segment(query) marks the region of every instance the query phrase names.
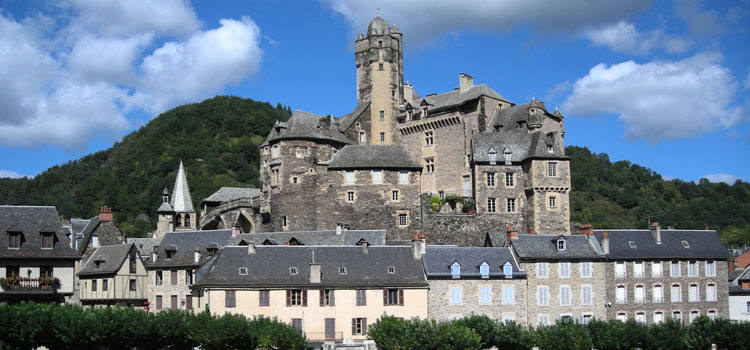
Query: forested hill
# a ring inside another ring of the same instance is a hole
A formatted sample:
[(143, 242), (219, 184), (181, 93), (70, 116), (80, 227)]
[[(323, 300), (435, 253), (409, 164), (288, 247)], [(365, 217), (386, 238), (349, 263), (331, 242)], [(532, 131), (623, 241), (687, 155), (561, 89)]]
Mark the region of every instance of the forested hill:
[[(259, 145), (265, 138), (276, 120), (285, 121), (290, 117), (290, 108), (279, 104), (275, 108), (268, 103), (236, 97), (218, 96), (199, 103), (180, 106), (160, 115), (138, 130), (126, 136), (110, 148), (46, 170), (32, 179), (0, 179), (0, 204), (55, 205), (62, 216), (87, 218), (96, 215), (101, 206), (108, 205), (116, 212), (115, 221), (133, 223), (140, 212), (152, 216), (161, 202), (161, 192), (165, 185), (172, 191), (179, 161), (183, 160), (188, 174), (190, 190), (195, 205), (222, 186), (258, 186)], [(140, 220), (138, 227), (153, 229), (148, 221)], [(135, 230), (127, 224), (120, 226), (132, 234)]]
[[(258, 186), (258, 148), (276, 120), (286, 121), (289, 117), (291, 108), (234, 97), (220, 96), (193, 104), (181, 106), (162, 114), (108, 149), (59, 166), (52, 167), (32, 179), (0, 179), (0, 204), (55, 205), (62, 216), (87, 218), (96, 215), (100, 206), (109, 205), (116, 212), (115, 219), (126, 234), (136, 236), (152, 230), (155, 223), (154, 213), (160, 204), (161, 192), (165, 184), (171, 192), (179, 161), (183, 159), (195, 206), (221, 186)], [(606, 154), (595, 154), (583, 147), (570, 146), (565, 149), (572, 162), (571, 220), (573, 224), (591, 223), (597, 228), (647, 228), (649, 215), (664, 226), (670, 225), (680, 228), (702, 229), (706, 227), (718, 229), (728, 244), (750, 244), (750, 183), (739, 181), (734, 184), (711, 183), (704, 179), (697, 183), (674, 180), (666, 181), (649, 169), (625, 161), (611, 162)], [(151, 216), (146, 220), (135, 220), (142, 213)]]

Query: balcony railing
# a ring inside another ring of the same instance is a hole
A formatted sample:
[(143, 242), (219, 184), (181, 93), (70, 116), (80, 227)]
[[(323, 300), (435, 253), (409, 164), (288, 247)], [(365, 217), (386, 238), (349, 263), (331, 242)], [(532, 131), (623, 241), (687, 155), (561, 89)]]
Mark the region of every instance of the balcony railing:
[(0, 278), (0, 285), (4, 292), (31, 292), (54, 293), (60, 288), (60, 280), (57, 278), (44, 277), (36, 278), (30, 278), (16, 277)]
[(306, 338), (307, 336), (308, 341), (317, 342), (329, 341), (342, 342), (343, 340), (343, 332), (305, 332)]

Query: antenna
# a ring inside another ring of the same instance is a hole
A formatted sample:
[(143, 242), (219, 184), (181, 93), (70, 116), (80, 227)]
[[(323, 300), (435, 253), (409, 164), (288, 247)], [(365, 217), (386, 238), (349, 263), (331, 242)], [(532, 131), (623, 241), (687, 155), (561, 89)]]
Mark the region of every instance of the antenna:
[(651, 218), (656, 218), (660, 215), (650, 214), (645, 214), (641, 217), (643, 218), (647, 218), (648, 222), (648, 226), (650, 229), (651, 225)]

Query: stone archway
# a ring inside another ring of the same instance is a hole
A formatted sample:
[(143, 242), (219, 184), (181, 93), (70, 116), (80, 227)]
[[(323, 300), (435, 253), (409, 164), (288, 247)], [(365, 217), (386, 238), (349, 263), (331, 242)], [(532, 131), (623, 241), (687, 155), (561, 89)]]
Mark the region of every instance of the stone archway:
[(237, 226), (239, 226), (241, 232), (244, 233), (250, 233), (254, 232), (253, 227), (254, 226), (252, 222), (243, 214), (245, 213), (241, 213), (238, 218), (237, 221)]

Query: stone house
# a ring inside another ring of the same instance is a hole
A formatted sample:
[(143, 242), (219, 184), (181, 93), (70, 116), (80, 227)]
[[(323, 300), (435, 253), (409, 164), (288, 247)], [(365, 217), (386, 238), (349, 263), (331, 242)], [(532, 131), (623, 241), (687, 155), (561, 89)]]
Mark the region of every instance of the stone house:
[(206, 231), (191, 231), (169, 232), (162, 238), (158, 247), (153, 250), (151, 260), (145, 265), (148, 272), (149, 294), (149, 307), (156, 312), (167, 309), (193, 310), (201, 307), (201, 295), (192, 293), (190, 287), (195, 281), (195, 271), (224, 247), (232, 236), (232, 230), (210, 230)]
[(526, 272), (519, 269), (518, 262), (508, 247), (464, 247), (428, 246), (422, 257), (425, 271), (430, 288), (428, 295), (428, 317), (440, 321), (454, 320), (474, 314), (484, 315), (497, 320), (513, 321), (524, 324), (527, 322), (527, 303)]
[(729, 306), (728, 309), (728, 318), (733, 321), (750, 321), (750, 269), (746, 268), (741, 270), (736, 270), (736, 278), (730, 278), (729, 284), (728, 299)]
[(148, 275), (140, 255), (134, 244), (120, 244), (118, 245), (103, 246), (96, 249), (94, 253), (78, 274), (80, 282), (80, 300), (83, 305), (91, 305), (95, 306), (106, 305), (112, 305), (145, 307), (149, 292), (148, 283)]
[(368, 244), (377, 246), (386, 245), (386, 230), (349, 230), (340, 226), (335, 230), (305, 231), (293, 231), (267, 232), (247, 234), (241, 233), (232, 236), (229, 241), (228, 245), (248, 245), (251, 241), (258, 245), (321, 245), (352, 246), (364, 244)]
[(655, 221), (650, 230), (595, 230), (594, 234), (601, 243), (607, 262), (606, 266), (607, 294), (606, 298), (608, 319), (633, 319), (645, 323), (659, 323), (669, 316), (688, 323), (700, 315), (728, 318), (727, 308), (728, 252), (715, 230), (662, 230)]
[(80, 233), (74, 235), (77, 241), (75, 245), (81, 258), (76, 267), (76, 272), (79, 272), (93, 254), (95, 250), (102, 246), (122, 244), (127, 242), (125, 236), (113, 221), (113, 214), (111, 209), (107, 206), (101, 207), (99, 215), (86, 220), (86, 224)]
[(412, 246), (372, 246), (365, 244), (358, 246), (263, 246), (251, 242), (245, 246), (228, 246), (196, 272), (197, 282), (191, 288), (205, 296), (206, 308), (213, 314), (237, 313), (250, 317), (257, 315), (277, 318), (302, 329), (311, 343), (327, 341), (356, 343), (365, 341), (368, 325), (384, 315), (406, 318), (427, 318), (427, 300), (428, 286), (420, 259), (422, 248), (417, 242)]
[[(527, 318), (529, 324), (548, 325), (562, 318), (568, 318), (585, 323), (594, 318), (602, 320), (606, 319), (604, 304), (606, 300), (605, 263), (597, 239), (592, 235), (556, 235), (518, 234), (511, 228), (507, 234), (505, 245), (510, 247), (519, 260), (520, 269), (527, 272)], [(493, 243), (500, 240), (498, 236)]]
[(0, 287), (0, 302), (14, 303), (21, 301), (52, 302), (61, 303), (68, 300), (74, 294), (75, 278), (75, 265), (81, 256), (71, 247), (61, 223), (56, 208), (48, 206), (0, 206), (0, 276), (2, 280)]

